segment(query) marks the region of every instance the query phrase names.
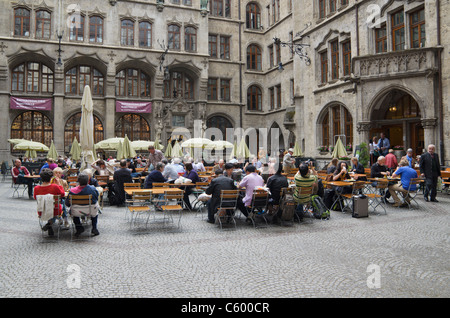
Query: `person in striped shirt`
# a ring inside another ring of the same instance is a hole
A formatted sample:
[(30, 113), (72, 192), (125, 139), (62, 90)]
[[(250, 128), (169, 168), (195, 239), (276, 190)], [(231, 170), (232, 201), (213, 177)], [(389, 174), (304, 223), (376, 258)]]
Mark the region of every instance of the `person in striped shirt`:
[(294, 199), (297, 204), (296, 212), (301, 218), (303, 210), (303, 205), (310, 201), (310, 195), (301, 195), (301, 188), (314, 186), (313, 187), (317, 186), (318, 180), (318, 176), (315, 170), (313, 165), (302, 163), (299, 167), (299, 172), (296, 174), (294, 179), (295, 183)]

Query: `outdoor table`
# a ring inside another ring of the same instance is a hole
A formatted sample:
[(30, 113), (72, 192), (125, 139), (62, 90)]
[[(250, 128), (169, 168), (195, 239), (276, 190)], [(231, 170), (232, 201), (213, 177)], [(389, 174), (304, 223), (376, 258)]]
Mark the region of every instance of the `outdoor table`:
[(132, 196), (133, 192), (138, 193), (150, 193), (154, 195), (164, 194), (166, 191), (169, 192), (176, 192), (180, 190), (181, 189), (177, 189), (165, 187), (164, 188), (160, 188), (144, 189), (135, 189), (129, 188), (131, 189), (125, 189), (125, 191), (128, 195)]

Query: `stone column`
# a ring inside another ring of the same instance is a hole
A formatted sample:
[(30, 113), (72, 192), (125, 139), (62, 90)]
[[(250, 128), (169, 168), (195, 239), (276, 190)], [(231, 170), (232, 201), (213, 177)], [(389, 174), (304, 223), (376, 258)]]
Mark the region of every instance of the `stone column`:
[(10, 116), (9, 107), (10, 103), (9, 96), (9, 81), (7, 59), (5, 55), (5, 50), (8, 46), (2, 42), (0, 42), (0, 111), (3, 115), (0, 118), (0, 162), (11, 158), (10, 153), (10, 145), (7, 140), (10, 136), (10, 122), (9, 120)]
[(58, 67), (55, 63), (54, 82), (53, 107), (53, 140), (57, 151), (59, 155), (64, 155), (64, 126), (67, 119), (65, 116), (64, 111), (64, 66)]
[(436, 134), (437, 120), (436, 118), (426, 118), (421, 120), (421, 123), (424, 129), (424, 143), (425, 151), (426, 151), (429, 144), (434, 144), (436, 147), (436, 153), (439, 153), (439, 142), (436, 138)]
[(116, 100), (115, 91), (115, 80), (116, 70), (115, 66), (114, 59), (116, 55), (113, 50), (108, 53), (110, 60), (108, 64), (106, 77), (105, 80), (105, 107), (104, 130), (104, 139), (112, 138), (115, 137), (115, 116), (116, 112), (115, 107)]

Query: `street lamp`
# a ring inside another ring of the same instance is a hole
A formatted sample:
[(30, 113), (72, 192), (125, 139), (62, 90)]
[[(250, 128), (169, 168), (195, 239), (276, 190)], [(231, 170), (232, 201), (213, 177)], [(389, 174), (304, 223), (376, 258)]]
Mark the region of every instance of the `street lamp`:
[(65, 31), (58, 31), (57, 30), (56, 35), (59, 41), (59, 44), (57, 52), (58, 52), (58, 59), (56, 64), (60, 67), (62, 66), (61, 53), (62, 53), (61, 44), (62, 39), (64, 32)]
[[(305, 51), (305, 47), (309, 47), (310, 45), (302, 43), (294, 43), (293, 40), (286, 42), (281, 41), (279, 38), (276, 37), (273, 39), (276, 46), (277, 45), (284, 47), (289, 47), (291, 51), (292, 52), (298, 55), (301, 59), (305, 61), (305, 64), (309, 66), (311, 64), (311, 60)], [(282, 68), (282, 64), (280, 63), (280, 64)], [(280, 65), (279, 68), (280, 70)]]

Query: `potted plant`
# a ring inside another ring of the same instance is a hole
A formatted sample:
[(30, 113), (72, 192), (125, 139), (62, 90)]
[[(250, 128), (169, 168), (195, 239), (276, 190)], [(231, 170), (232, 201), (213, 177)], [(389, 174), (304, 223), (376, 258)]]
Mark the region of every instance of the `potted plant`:
[(363, 142), (363, 143), (360, 144), (359, 149), (360, 147), (359, 152), (357, 150), (358, 161), (365, 167), (367, 167), (370, 162), (370, 156), (367, 144)]
[(320, 146), (318, 149), (321, 155), (325, 155), (328, 151), (329, 150), (328, 146)]
[(399, 159), (405, 155), (404, 147), (402, 145), (398, 145), (393, 147), (394, 153), (395, 156)]

